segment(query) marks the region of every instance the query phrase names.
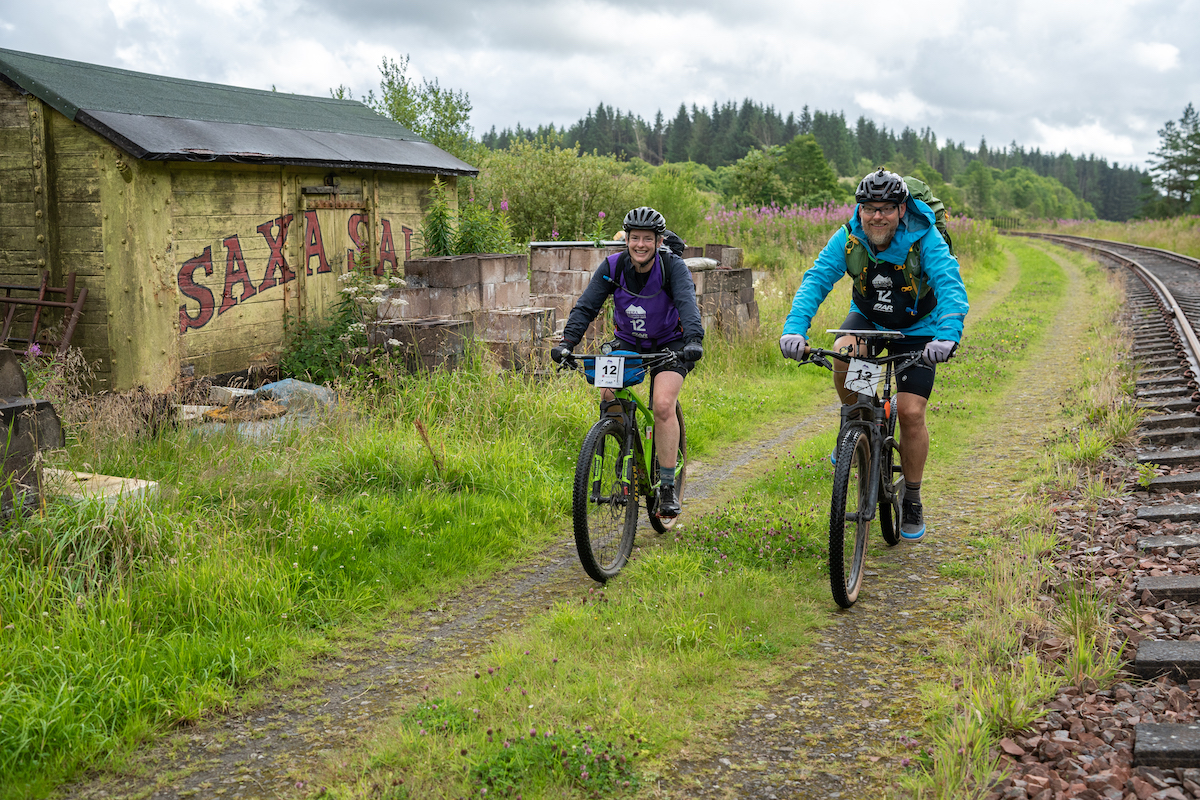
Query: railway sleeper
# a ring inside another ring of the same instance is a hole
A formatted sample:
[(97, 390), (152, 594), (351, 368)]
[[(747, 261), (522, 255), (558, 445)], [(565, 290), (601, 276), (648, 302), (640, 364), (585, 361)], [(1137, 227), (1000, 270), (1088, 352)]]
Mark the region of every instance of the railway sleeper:
[(1153, 492), (1168, 492), (1177, 491), (1186, 493), (1200, 490), (1200, 472), (1189, 472), (1180, 474), (1160, 476), (1150, 482), (1149, 489)]
[(1165, 505), (1143, 506), (1137, 510), (1136, 518), (1150, 522), (1183, 522), (1200, 520), (1200, 505), (1188, 504), (1163, 504)]
[(1200, 450), (1159, 450), (1155, 451), (1144, 452), (1138, 455), (1138, 463), (1145, 464), (1157, 464), (1165, 466), (1173, 466), (1196, 462), (1200, 462)]
[[(1200, 442), (1200, 425), (1190, 425), (1172, 428), (1168, 428), (1143, 431), (1141, 435), (1144, 440), (1153, 445), (1188, 444)], [(1196, 420), (1195, 416), (1189, 417)]]
[(1200, 725), (1175, 723), (1139, 723), (1135, 728), (1135, 740), (1133, 754), (1135, 767), (1148, 766), (1171, 768), (1186, 768), (1200, 766)]

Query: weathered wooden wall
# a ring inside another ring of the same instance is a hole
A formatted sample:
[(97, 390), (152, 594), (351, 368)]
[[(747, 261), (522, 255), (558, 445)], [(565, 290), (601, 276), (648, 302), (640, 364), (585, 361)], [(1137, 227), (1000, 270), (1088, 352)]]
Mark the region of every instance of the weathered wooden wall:
[(9, 84), (0, 83), (0, 282), (30, 285), (38, 283), (42, 271), (48, 271), (51, 285), (61, 286), (66, 273), (77, 272), (77, 287), (88, 287), (89, 295), (84, 314), (72, 341), (96, 367), (98, 389), (110, 386), (109, 318), (102, 311), (106, 306), (106, 284), (100, 191), (99, 158), (106, 148), (102, 140), (31, 96), (23, 96)]
[(340, 300), (338, 279), (362, 250), (384, 278), (403, 274), (403, 262), (412, 256), (412, 238), (422, 219), (422, 203), (433, 176), (404, 173), (191, 162), (141, 162), (35, 99), (0, 82), (0, 282), (35, 283), (41, 269), (49, 269), (54, 286), (71, 270), (90, 293), (73, 342), (96, 367), (95, 388), (127, 389), (140, 385), (163, 392), (177, 379), (181, 365), (193, 365), (198, 375), (240, 370), (278, 355), (288, 323), (326, 319)]
[[(283, 321), (327, 319), (340, 301), (338, 277), (353, 265), (356, 251), (365, 252), (384, 278), (402, 274), (404, 260), (411, 254), (412, 236), (422, 219), (421, 201), (432, 179), (423, 176), (348, 170), (334, 172), (251, 166), (172, 164), (171, 171), (176, 280), (181, 296), (178, 320), (182, 363), (195, 365), (197, 375), (239, 370), (254, 362), (274, 360), (284, 339)], [(336, 177), (338, 193), (325, 191)]]

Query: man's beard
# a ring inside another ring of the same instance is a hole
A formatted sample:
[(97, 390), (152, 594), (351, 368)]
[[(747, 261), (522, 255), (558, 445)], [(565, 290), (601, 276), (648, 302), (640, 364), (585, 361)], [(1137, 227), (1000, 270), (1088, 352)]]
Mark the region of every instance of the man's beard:
[(884, 231), (876, 233), (869, 230), (865, 230), (869, 243), (878, 250), (884, 250), (890, 243), (894, 235), (894, 231)]

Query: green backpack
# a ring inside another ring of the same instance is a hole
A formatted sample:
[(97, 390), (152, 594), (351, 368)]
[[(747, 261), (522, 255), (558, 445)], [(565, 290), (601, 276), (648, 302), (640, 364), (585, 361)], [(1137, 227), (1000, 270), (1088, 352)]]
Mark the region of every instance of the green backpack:
[[(848, 236), (845, 248), (847, 271), (860, 284), (859, 291), (865, 294), (866, 269), (874, 259), (869, 248), (852, 233), (850, 224), (846, 222), (845, 227)], [(953, 253), (953, 244), (946, 225), (946, 214), (944, 205), (932, 192), (926, 183), (912, 176), (903, 177), (911, 197), (922, 201), (934, 212), (935, 226)], [(904, 263), (894, 267), (902, 272), (902, 291), (911, 294), (914, 302), (927, 294), (931, 287), (922, 281), (919, 251), (919, 243), (914, 243), (908, 253)]]

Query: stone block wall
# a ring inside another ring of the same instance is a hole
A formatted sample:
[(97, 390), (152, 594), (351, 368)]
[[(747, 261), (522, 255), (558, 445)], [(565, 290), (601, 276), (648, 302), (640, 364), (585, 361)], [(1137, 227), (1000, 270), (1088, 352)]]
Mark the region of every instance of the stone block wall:
[[(602, 260), (623, 248), (581, 246), (533, 247), (528, 256), (486, 254), (406, 260), (405, 264), (406, 287), (386, 290), (387, 303), (380, 309), (376, 345), (392, 340), (400, 342), (412, 369), (455, 367), (465, 351), (466, 339), (479, 339), (504, 369), (529, 369), (544, 365), (549, 346), (558, 340), (571, 310)], [(714, 244), (685, 250), (685, 258), (706, 260), (689, 262), (706, 331), (728, 333), (753, 329), (759, 324), (751, 271), (742, 267), (742, 250), (724, 245)], [(611, 338), (611, 314), (602, 314), (590, 327), (584, 346), (589, 348)]]

